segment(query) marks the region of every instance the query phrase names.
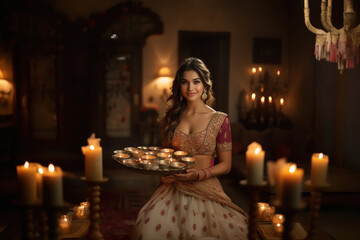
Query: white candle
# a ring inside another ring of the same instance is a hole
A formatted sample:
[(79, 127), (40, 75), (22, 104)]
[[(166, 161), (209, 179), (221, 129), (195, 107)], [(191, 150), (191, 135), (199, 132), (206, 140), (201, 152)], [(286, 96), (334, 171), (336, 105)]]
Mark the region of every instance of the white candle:
[(269, 207), (269, 204), (267, 203), (262, 202), (258, 202), (257, 205), (257, 209), (258, 217), (259, 219), (263, 219), (264, 212), (266, 211), (267, 207)]
[(324, 186), (326, 185), (326, 181), (328, 165), (329, 160), (328, 156), (321, 153), (315, 153), (312, 155), (311, 164), (311, 184), (314, 186)]
[(282, 207), (287, 208), (294, 209), (299, 207), (301, 198), (302, 188), (303, 175), (304, 173), (303, 169), (297, 169), (296, 164), (291, 164), (289, 168), (287, 164), (285, 167), (283, 167), (280, 173), (280, 185), (278, 189), (278, 198)]
[(62, 215), (59, 220), (59, 227), (62, 233), (66, 233), (70, 231), (71, 221), (71, 219), (66, 215)]
[(95, 138), (95, 134), (93, 133), (87, 140), (89, 145), (88, 146), (84, 146), (82, 147), (82, 151), (85, 156), (85, 176), (87, 180), (92, 181), (99, 181), (103, 179), (103, 163), (102, 148), (100, 145), (100, 138)]
[(56, 167), (52, 164), (50, 164), (47, 170), (44, 171), (43, 176), (43, 201), (44, 205), (51, 206), (62, 206), (63, 204), (63, 182), (62, 178), (63, 176), (61, 168), (57, 166)]
[(24, 163), (26, 164), (22, 165), (18, 165), (17, 168), (18, 188), (20, 195), (20, 200), (22, 204), (29, 205), (36, 204), (37, 200), (36, 179), (36, 167), (30, 166), (28, 161)]
[(285, 219), (284, 215), (280, 214), (275, 214), (272, 220), (272, 223), (274, 230), (277, 234), (281, 234), (283, 231), (283, 226)]
[(265, 153), (262, 149), (261, 145), (256, 142), (252, 142), (248, 147), (246, 153), (246, 157), (247, 179), (247, 183), (250, 185), (261, 185), (263, 181), (264, 163), (264, 159)]

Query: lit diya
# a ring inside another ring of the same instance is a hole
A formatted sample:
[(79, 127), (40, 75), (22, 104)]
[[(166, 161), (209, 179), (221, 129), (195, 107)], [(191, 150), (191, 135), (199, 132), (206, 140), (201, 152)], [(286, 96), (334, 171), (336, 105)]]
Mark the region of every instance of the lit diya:
[(176, 151), (175, 153), (174, 151), (174, 156), (178, 158), (185, 157), (188, 153), (184, 151)]
[(138, 149), (143, 151), (147, 151), (149, 148), (146, 146), (138, 146)]
[(195, 163), (195, 158), (193, 157), (183, 157), (182, 156), (181, 161), (185, 162), (189, 164), (191, 164)]
[(161, 152), (157, 154), (157, 157), (160, 159), (166, 159), (171, 158), (172, 154), (171, 153)]
[(172, 162), (171, 164), (170, 162), (170, 166), (173, 168), (180, 169), (185, 167), (187, 165), (185, 163), (181, 162)]
[(157, 158), (155, 156), (151, 155), (142, 155), (141, 158), (141, 160), (154, 160)]
[(132, 166), (136, 166), (138, 164), (138, 160), (137, 159), (129, 158), (130, 159), (125, 159), (121, 162), (125, 165)]
[(160, 169), (168, 169), (170, 165), (171, 161), (168, 159), (164, 159), (159, 161), (158, 162)]
[(156, 146), (153, 146), (149, 147), (149, 150), (154, 151), (160, 151), (161, 149), (161, 148)]
[(172, 154), (174, 151), (174, 149), (168, 148), (165, 148), (161, 149), (161, 152), (170, 153)]

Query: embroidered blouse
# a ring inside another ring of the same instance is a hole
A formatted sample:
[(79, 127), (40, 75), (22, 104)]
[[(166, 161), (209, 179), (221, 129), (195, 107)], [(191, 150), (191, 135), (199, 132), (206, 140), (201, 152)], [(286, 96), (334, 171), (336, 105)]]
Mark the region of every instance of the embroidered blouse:
[(190, 134), (186, 134), (176, 128), (172, 140), (172, 145), (176, 150), (180, 150), (195, 154), (196, 155), (213, 155), (217, 150), (218, 152), (231, 151), (232, 149), (232, 142), (230, 125), (230, 121), (228, 117), (225, 113), (219, 112), (215, 112), (213, 116), (209, 122), (206, 129), (200, 132)]

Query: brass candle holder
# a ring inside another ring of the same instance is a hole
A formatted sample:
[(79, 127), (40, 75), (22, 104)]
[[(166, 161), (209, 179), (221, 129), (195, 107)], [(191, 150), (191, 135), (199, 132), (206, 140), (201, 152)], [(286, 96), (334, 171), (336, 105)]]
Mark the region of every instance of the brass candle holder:
[(100, 185), (108, 181), (108, 178), (104, 177), (102, 180), (96, 181), (90, 181), (85, 178), (86, 177), (81, 177), (82, 180), (85, 181), (90, 188), (91, 192), (90, 193), (90, 224), (89, 231), (86, 238), (88, 239), (95, 240), (103, 240), (104, 238), (101, 232), (100, 231), (100, 225), (99, 227), (100, 219), (100, 212), (99, 214), (100, 206), (100, 192), (101, 188)]
[(310, 208), (310, 220), (308, 232), (307, 239), (313, 239), (315, 232), (318, 226), (318, 220), (321, 203), (322, 197), (322, 192), (326, 189), (330, 187), (330, 183), (323, 186), (313, 186), (310, 180), (307, 181), (305, 181), (305, 186), (309, 188), (310, 188), (311, 193)]
[(257, 204), (259, 201), (259, 191), (264, 188), (267, 184), (267, 182), (263, 181), (261, 185), (252, 185), (248, 184), (247, 180), (240, 180), (240, 185), (244, 186), (248, 189), (250, 197), (249, 202), (249, 211), (248, 232), (248, 239), (250, 240), (254, 240), (258, 239), (257, 230), (258, 221), (257, 214)]

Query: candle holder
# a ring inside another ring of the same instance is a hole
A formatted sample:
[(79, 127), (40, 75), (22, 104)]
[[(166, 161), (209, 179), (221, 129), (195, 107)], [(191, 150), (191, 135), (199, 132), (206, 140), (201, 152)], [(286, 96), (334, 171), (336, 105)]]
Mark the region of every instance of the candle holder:
[(264, 188), (267, 184), (267, 182), (263, 181), (261, 185), (251, 185), (247, 183), (247, 180), (241, 180), (240, 185), (244, 186), (248, 189), (250, 196), (249, 207), (249, 211), (248, 232), (248, 239), (251, 240), (256, 240), (257, 238), (257, 226), (258, 222), (257, 213), (258, 213), (257, 208), (257, 204), (259, 201), (259, 191)]
[(101, 191), (100, 185), (108, 181), (108, 178), (104, 177), (102, 180), (94, 181), (90, 181), (85, 178), (86, 177), (81, 177), (81, 180), (85, 181), (90, 188), (91, 191), (90, 196), (90, 224), (89, 231), (87, 237), (87, 239), (96, 240), (103, 240), (104, 238), (100, 230), (99, 221), (100, 223), (100, 215), (99, 211), (100, 207), (100, 189)]
[(307, 180), (306, 182), (305, 180), (305, 186), (309, 188), (310, 188), (311, 193), (310, 210), (310, 220), (308, 232), (307, 239), (313, 239), (313, 237), (317, 228), (318, 224), (319, 211), (320, 209), (322, 196), (322, 192), (326, 189), (330, 187), (330, 184), (326, 184), (325, 186), (316, 186), (312, 185), (311, 181)]
[(72, 205), (68, 202), (64, 202), (61, 206), (44, 206), (41, 210), (41, 223), (42, 227), (40, 230), (41, 240), (46, 240), (50, 239), (51, 240), (56, 239), (54, 240), (60, 239), (59, 219), (61, 211), (66, 210)]
[(279, 212), (283, 214), (285, 218), (284, 225), (283, 223), (284, 229), (282, 235), (282, 239), (285, 240), (293, 240), (294, 238), (293, 234), (292, 234), (294, 226), (294, 218), (297, 213), (305, 208), (305, 203), (303, 202), (300, 203), (298, 207), (283, 207), (278, 199), (277, 198), (274, 202), (274, 205), (278, 211)]

